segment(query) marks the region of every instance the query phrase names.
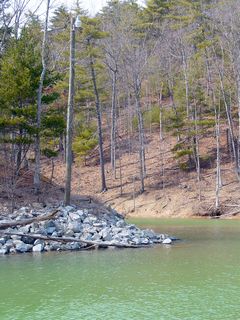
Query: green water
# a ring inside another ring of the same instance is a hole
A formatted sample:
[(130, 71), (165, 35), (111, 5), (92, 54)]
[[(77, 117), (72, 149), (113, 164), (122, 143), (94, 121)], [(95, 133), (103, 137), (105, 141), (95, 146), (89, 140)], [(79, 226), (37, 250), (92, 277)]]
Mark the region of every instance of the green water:
[(0, 320), (56, 320), (71, 320), (120, 319), (125, 320), (150, 319), (175, 320), (196, 319), (203, 320), (240, 319), (240, 221), (182, 220), (137, 220), (138, 224), (144, 226), (152, 226), (155, 230), (169, 233), (186, 240), (171, 247), (158, 246), (150, 249), (122, 250), (117, 249), (87, 252), (39, 254), (34, 256), (30, 254), (17, 256), (0, 257)]

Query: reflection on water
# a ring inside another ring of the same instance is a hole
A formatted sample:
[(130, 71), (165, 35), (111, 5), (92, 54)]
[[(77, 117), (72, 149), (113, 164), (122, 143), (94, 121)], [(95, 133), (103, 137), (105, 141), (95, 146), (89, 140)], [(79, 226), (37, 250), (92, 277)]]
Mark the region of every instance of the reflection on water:
[(63, 253), (0, 257), (0, 320), (30, 320), (56, 319), (60, 320), (81, 319), (91, 320), (98, 319), (161, 319), (165, 320), (182, 319), (240, 319), (239, 312), (240, 272), (239, 242), (240, 238), (240, 221), (175, 220), (138, 220), (137, 222), (145, 227), (150, 225), (156, 230), (174, 235), (185, 240), (170, 247), (157, 246), (150, 249), (125, 250), (117, 249), (87, 252)]

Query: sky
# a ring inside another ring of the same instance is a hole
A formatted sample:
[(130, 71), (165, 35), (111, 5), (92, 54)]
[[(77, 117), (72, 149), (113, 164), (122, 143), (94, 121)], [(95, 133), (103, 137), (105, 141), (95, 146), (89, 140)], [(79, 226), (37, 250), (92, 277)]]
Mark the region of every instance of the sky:
[[(99, 11), (100, 11), (103, 6), (107, 4), (107, 0), (80, 0), (81, 6), (84, 8), (82, 9), (88, 10), (89, 14), (93, 16), (94, 15)], [(51, 0), (52, 4), (52, 7), (56, 7), (55, 8), (62, 4), (63, 4), (69, 8), (77, 1), (75, 0)], [(30, 0), (30, 3), (29, 8), (33, 11), (34, 9), (38, 7), (40, 2), (43, 2), (40, 9), (40, 12), (44, 12), (45, 10), (46, 4), (46, 0)], [(146, 1), (142, 0), (138, 0), (139, 4), (142, 4)]]

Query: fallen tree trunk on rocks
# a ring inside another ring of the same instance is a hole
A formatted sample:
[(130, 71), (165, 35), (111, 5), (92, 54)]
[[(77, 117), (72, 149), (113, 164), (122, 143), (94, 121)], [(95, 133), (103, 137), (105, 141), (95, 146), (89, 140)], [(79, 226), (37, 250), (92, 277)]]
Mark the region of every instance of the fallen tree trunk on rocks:
[(24, 226), (35, 222), (39, 222), (49, 220), (54, 218), (59, 211), (60, 210), (56, 210), (48, 214), (32, 218), (15, 221), (8, 221), (0, 223), (0, 230), (9, 228), (19, 226)]
[(93, 241), (81, 239), (79, 239), (72, 237), (61, 237), (45, 236), (37, 234), (29, 234), (16, 232), (8, 232), (2, 231), (4, 232), (0, 232), (1, 236), (11, 236), (15, 235), (18, 236), (30, 237), (30, 238), (42, 240), (47, 241), (68, 242), (75, 242), (82, 243), (93, 246), (111, 247), (126, 248), (138, 248), (149, 247), (149, 245), (135, 245), (124, 243), (115, 242), (101, 241)]

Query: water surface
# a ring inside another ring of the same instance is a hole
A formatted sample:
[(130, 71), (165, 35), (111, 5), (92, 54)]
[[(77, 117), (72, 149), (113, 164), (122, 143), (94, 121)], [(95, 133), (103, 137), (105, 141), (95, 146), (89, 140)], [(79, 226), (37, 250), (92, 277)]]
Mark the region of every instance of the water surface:
[(98, 251), (57, 253), (0, 257), (0, 320), (38, 320), (51, 319), (66, 320), (125, 319), (129, 320), (146, 319), (178, 320), (192, 319), (196, 320), (221, 319), (235, 320), (240, 319), (240, 221), (186, 220), (150, 220), (143, 219), (133, 221), (145, 227), (151, 227), (158, 231), (170, 233), (185, 240), (172, 246), (157, 246), (150, 249), (114, 249)]

